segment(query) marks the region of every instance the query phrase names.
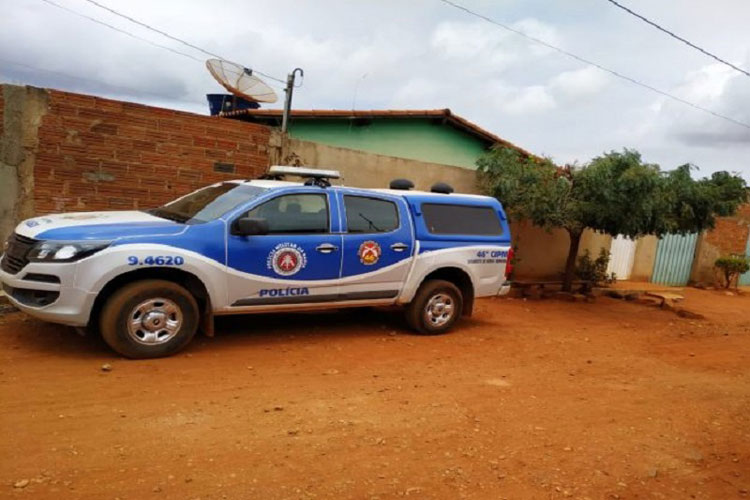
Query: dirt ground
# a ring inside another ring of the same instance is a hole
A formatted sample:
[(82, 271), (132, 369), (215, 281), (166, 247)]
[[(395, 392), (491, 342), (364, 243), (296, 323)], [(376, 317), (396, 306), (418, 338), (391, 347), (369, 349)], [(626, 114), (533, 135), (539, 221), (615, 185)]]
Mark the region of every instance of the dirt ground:
[(132, 362), (115, 356), (97, 339), (78, 337), (72, 329), (39, 322), (17, 312), (0, 316), (0, 498), (227, 498), (231, 499), (322, 498), (614, 498), (750, 498), (750, 294), (729, 297), (722, 292), (685, 289), (687, 309), (706, 315), (705, 320), (685, 319), (667, 311), (604, 297), (593, 303), (492, 299), (479, 301), (474, 317), (448, 336), (422, 337), (410, 334), (398, 313), (354, 311), (290, 316), (244, 316), (220, 321), (215, 339), (199, 337), (184, 353), (168, 359)]

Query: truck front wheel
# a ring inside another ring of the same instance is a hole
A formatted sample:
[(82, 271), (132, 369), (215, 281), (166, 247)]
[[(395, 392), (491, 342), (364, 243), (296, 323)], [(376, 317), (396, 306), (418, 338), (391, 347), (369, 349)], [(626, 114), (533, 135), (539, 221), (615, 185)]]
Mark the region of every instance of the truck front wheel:
[(99, 318), (102, 337), (111, 348), (126, 357), (136, 359), (154, 358), (168, 356), (177, 352), (186, 346), (196, 333), (199, 322), (199, 309), (195, 298), (183, 287), (173, 282), (162, 280), (143, 280), (130, 283), (119, 289), (110, 296), (103, 307)]
[(442, 280), (429, 280), (422, 284), (411, 303), (407, 306), (406, 315), (407, 321), (411, 327), (421, 334), (434, 335), (445, 333), (451, 329), (462, 313), (463, 307), (463, 298), (461, 292), (453, 283)]

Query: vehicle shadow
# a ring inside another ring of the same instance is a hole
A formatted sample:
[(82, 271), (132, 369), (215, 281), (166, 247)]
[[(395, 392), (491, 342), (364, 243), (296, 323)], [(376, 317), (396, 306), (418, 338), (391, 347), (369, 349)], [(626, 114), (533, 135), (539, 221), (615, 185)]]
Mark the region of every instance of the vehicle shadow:
[(303, 335), (313, 335), (320, 338), (331, 337), (377, 337), (393, 332), (400, 333), (410, 333), (402, 312), (370, 308), (357, 308), (326, 311), (238, 315), (217, 317), (215, 324), (216, 332), (215, 341), (230, 340), (237, 338), (246, 338), (255, 341), (271, 341), (277, 338), (288, 339), (292, 336)]
[[(370, 308), (357, 308), (326, 311), (219, 316), (215, 320), (215, 335), (212, 339), (199, 333), (182, 353), (193, 353), (271, 345), (281, 342), (292, 342), (298, 338), (321, 340), (337, 340), (349, 338), (372, 338), (387, 335), (413, 335), (406, 323), (402, 311)], [(73, 328), (46, 322), (29, 317), (18, 311), (5, 315), (0, 349), (67, 358), (109, 360), (122, 358), (108, 347), (99, 334), (93, 332), (82, 336)]]

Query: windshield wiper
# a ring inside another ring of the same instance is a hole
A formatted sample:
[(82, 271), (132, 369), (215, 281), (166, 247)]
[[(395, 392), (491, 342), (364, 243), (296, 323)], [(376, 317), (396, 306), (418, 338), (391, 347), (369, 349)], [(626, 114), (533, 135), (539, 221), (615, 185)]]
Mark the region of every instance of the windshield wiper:
[(174, 221), (179, 223), (183, 223), (187, 222), (191, 218), (184, 215), (173, 212), (167, 211), (160, 208), (155, 208), (153, 209), (146, 210), (146, 212), (154, 216)]

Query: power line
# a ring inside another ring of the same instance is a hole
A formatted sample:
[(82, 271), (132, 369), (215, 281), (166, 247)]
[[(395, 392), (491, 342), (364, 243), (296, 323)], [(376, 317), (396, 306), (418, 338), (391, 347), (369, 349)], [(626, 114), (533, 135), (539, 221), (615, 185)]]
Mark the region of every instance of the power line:
[(471, 10), (450, 0), (438, 0), (444, 3), (490, 23), (494, 25), (523, 37), (583, 63), (597, 68), (614, 76), (686, 105), (742, 127), (750, 129), (750, 124), (735, 119), (721, 114), (666, 92), (589, 60), (556, 46), (499, 22), (491, 18)]
[(750, 73), (747, 71), (731, 63), (696, 45), (687, 40), (664, 28), (658, 24), (639, 14), (614, 0), (606, 0), (619, 8), (640, 19), (650, 25), (672, 37), (682, 42), (706, 55), (723, 64), (749, 77), (750, 77)]
[(170, 47), (159, 44), (145, 38), (140, 37), (132, 33), (114, 26), (107, 23), (73, 10), (57, 3), (51, 0), (40, 0), (46, 3), (75, 15), (86, 19), (109, 28), (130, 37), (147, 43), (151, 45), (200, 62), (204, 62), (199, 59), (191, 55), (174, 49)]
[(13, 61), (0, 58), (0, 62), (6, 64), (26, 68), (34, 71), (46, 73), (99, 86), (103, 86), (129, 94), (133, 95), (144, 94), (160, 98), (166, 100), (194, 104), (203, 104), (195, 101), (180, 99), (151, 92), (108, 83), (87, 78), (58, 71), (41, 68), (17, 61)]
[[(93, 5), (125, 19), (140, 26), (152, 31), (200, 52), (211, 57), (227, 60), (229, 60), (216, 54), (175, 36), (156, 28), (113, 9), (94, 0), (84, 0)], [(253, 69), (253, 72), (286, 85), (286, 81), (261, 72), (257, 70)]]

